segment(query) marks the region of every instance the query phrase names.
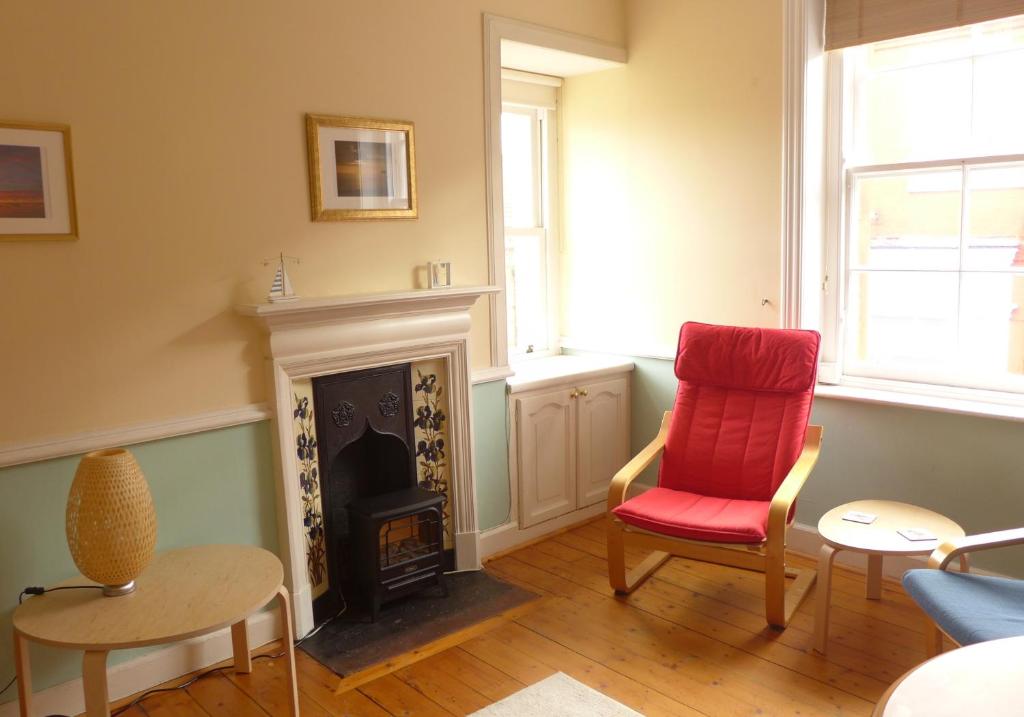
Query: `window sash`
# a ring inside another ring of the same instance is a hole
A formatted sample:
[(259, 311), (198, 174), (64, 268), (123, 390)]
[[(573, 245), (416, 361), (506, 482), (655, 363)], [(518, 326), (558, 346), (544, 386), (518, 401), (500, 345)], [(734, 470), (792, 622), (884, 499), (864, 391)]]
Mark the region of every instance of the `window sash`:
[[(843, 204), (845, 212), (842, 234), (836, 253), (843, 267), (843, 282), (840, 302), (836, 309), (839, 316), (834, 363), (825, 367), (823, 381), (829, 383), (858, 384), (871, 388), (900, 386), (931, 386), (938, 390), (970, 391), (975, 390), (1008, 394), (1015, 397), (1012, 401), (1024, 401), (1024, 377), (1009, 373), (999, 374), (995, 379), (983, 369), (960, 365), (957, 361), (945, 368), (931, 369), (925, 366), (887, 365), (852, 361), (848, 358), (846, 343), (849, 339), (852, 282), (855, 274), (916, 273), (955, 275), (958, 283), (956, 344), (958, 353), (961, 349), (962, 334), (959, 325), (963, 310), (961, 294), (965, 276), (988, 274), (1017, 276), (1024, 275), (1024, 268), (964, 266), (964, 254), (968, 246), (968, 228), (970, 196), (969, 178), (971, 169), (988, 169), (1001, 166), (1020, 166), (1024, 161), (1024, 155), (1000, 155), (850, 167), (845, 172)], [(904, 267), (852, 266), (849, 255), (854, 228), (854, 213), (857, 209), (854, 194), (858, 179), (902, 176), (929, 170), (959, 170), (962, 174), (959, 188), (961, 212), (957, 238), (959, 257), (956, 267)]]
[[(534, 334), (544, 336), (532, 342), (513, 341), (513, 320), (519, 320), (515, 305), (514, 287), (510, 286), (507, 299), (509, 303), (509, 355), (519, 360), (547, 356), (559, 353), (559, 293), (558, 280), (559, 244), (557, 208), (557, 110), (547, 106), (529, 106), (517, 101), (503, 103), (502, 111), (530, 115), (533, 121), (533, 137), (532, 148), (534, 208), (535, 217), (534, 226), (505, 226), (507, 255), (511, 253), (514, 236), (536, 237), (541, 245), (541, 268), (540, 291), (544, 294), (544, 329)], [(507, 275), (514, 269), (506, 255)], [(533, 345), (533, 351), (526, 352), (529, 344)]]

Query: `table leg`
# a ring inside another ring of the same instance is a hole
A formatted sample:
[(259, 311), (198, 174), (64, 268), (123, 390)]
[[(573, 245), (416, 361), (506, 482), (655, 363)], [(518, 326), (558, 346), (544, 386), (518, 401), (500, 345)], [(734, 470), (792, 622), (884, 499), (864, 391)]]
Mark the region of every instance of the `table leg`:
[(883, 556), (880, 554), (868, 554), (868, 561), (866, 591), (866, 596), (868, 599), (879, 600), (881, 596)]
[(814, 642), (815, 648), (820, 654), (825, 654), (827, 649), (829, 621), (832, 568), (835, 555), (838, 551), (829, 545), (825, 544), (820, 549), (817, 579), (817, 596), (816, 600)]
[(244, 619), (231, 626), (231, 632), (234, 664), (235, 672), (241, 674), (247, 674), (252, 672), (252, 662), (247, 631), (247, 621)]
[(85, 717), (110, 717), (107, 681), (107, 651), (85, 651), (83, 659), (83, 685), (85, 701)]
[(960, 573), (969, 573), (970, 569), (969, 558), (967, 553), (963, 553), (959, 558), (960, 568)]
[(16, 629), (13, 634), (14, 642), (14, 653), (20, 717), (30, 717), (32, 710), (32, 691), (29, 647), (28, 642)]
[(292, 619), (289, 594), (286, 587), (280, 586), (277, 596), (280, 608), (282, 627), (282, 639), (287, 668), (287, 680), (290, 693), (289, 708), (291, 717), (299, 717), (299, 711), (296, 670), (294, 653)]

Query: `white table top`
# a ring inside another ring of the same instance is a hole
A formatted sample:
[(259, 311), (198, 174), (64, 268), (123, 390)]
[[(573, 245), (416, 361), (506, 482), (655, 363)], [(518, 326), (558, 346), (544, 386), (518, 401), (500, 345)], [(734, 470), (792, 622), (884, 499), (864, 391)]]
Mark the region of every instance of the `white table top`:
[[(178, 549), (160, 553), (137, 579), (135, 592), (119, 597), (103, 597), (101, 590), (65, 590), (29, 598), (14, 611), (13, 627), (30, 640), (61, 647), (92, 650), (109, 650), (172, 642), (207, 633), (233, 624), (255, 612), (274, 597), (283, 580), (283, 568), (278, 558), (267, 550), (244, 545), (211, 545)], [(59, 583), (63, 585), (96, 584), (82, 576)]]
[[(935, 512), (909, 504), (884, 500), (861, 500), (838, 506), (821, 517), (817, 531), (830, 546), (843, 550), (888, 555), (914, 555), (929, 554), (945, 541), (964, 537), (964, 531), (957, 523)], [(937, 536), (936, 540), (920, 541), (910, 541), (896, 531), (905, 528), (922, 528)], [(865, 524), (843, 520), (841, 516), (851, 511), (874, 514), (878, 516), (872, 524)]]
[(883, 707), (876, 713), (884, 717), (1018, 717), (1024, 714), (1024, 663), (1024, 637), (1014, 637), (975, 644), (942, 654), (917, 667), (902, 678)]

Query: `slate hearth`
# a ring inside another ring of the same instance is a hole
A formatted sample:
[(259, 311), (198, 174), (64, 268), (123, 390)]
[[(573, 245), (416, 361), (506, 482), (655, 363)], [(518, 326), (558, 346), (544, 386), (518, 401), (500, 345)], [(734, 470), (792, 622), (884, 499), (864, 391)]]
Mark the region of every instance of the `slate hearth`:
[(342, 677), (349, 676), (371, 666), (498, 615), (510, 609), (539, 598), (536, 594), (497, 579), (483, 571), (452, 573), (445, 578), (450, 597), (444, 599), (438, 589), (428, 590), (384, 606), (375, 622), (371, 622), (369, 614), (355, 609), (342, 615), (301, 644), (301, 649)]

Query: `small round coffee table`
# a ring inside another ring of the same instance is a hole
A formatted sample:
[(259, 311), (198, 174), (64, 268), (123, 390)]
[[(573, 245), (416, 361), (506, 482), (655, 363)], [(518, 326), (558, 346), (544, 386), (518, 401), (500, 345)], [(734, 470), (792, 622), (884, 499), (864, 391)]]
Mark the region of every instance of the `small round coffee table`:
[[(283, 584), (283, 568), (278, 558), (265, 549), (240, 545), (209, 545), (160, 552), (137, 579), (135, 592), (120, 597), (104, 597), (99, 589), (53, 591), (24, 601), (13, 613), (14, 645), (21, 717), (30, 717), (32, 688), (27, 641), (83, 651), (83, 687), (87, 717), (109, 717), (106, 665), (108, 651), (179, 641), (230, 627), (235, 670), (242, 673), (251, 672), (246, 619), (276, 597), (281, 607), (282, 637), (287, 663), (290, 715), (298, 716), (298, 707), (289, 595)], [(59, 584), (65, 586), (96, 584), (82, 576)]]
[[(818, 531), (824, 541), (819, 558), (814, 644), (817, 651), (824, 654), (827, 648), (831, 591), (831, 578), (833, 562), (837, 552), (844, 550), (866, 554), (868, 559), (866, 598), (880, 600), (883, 557), (888, 556), (905, 556), (928, 555), (944, 542), (965, 536), (964, 531), (957, 523), (935, 512), (905, 503), (883, 500), (861, 500), (838, 506), (822, 516), (818, 524)], [(912, 542), (896, 531), (908, 528), (924, 529), (935, 535), (936, 539)], [(866, 524), (844, 520), (843, 516), (851, 512), (869, 513), (877, 516), (873, 522)], [(961, 559), (961, 570), (967, 571), (966, 556)]]

